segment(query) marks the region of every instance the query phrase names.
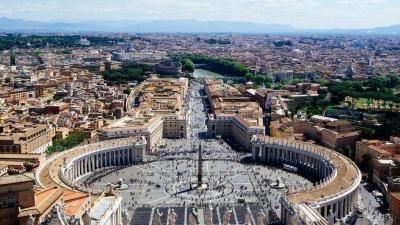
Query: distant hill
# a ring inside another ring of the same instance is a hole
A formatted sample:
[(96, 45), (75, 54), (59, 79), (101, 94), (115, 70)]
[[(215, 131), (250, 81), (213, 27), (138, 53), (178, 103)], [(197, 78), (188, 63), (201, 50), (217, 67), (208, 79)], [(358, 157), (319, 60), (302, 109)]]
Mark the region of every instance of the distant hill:
[(0, 17), (0, 31), (5, 32), (122, 32), (145, 33), (260, 33), (264, 34), (271, 33), (311, 33), (342, 34), (353, 34), (400, 35), (400, 25), (395, 25), (388, 27), (380, 27), (368, 29), (336, 29), (328, 30), (298, 29), (289, 25), (273, 24), (267, 24), (244, 22), (211, 21), (209, 22), (204, 21), (186, 20), (146, 21), (97, 21), (75, 22), (43, 22), (18, 19), (12, 19), (4, 17)]

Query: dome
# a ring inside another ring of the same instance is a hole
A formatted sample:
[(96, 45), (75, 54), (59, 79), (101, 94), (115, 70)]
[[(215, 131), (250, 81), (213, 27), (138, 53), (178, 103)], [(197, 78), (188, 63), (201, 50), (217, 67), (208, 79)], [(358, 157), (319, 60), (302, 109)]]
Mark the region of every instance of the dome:
[(296, 53), (300, 54), (304, 52), (298, 49), (295, 49), (291, 52)]

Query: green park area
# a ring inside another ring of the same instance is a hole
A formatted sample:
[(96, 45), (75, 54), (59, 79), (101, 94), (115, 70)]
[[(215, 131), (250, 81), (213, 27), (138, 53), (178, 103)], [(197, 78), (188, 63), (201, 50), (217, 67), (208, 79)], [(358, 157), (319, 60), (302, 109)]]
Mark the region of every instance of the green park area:
[[(62, 48), (75, 47), (82, 47), (80, 44), (81, 35), (28, 35), (30, 36), (19, 34), (8, 34), (0, 37), (0, 50), (9, 50), (13, 48), (26, 49), (33, 49), (37, 48), (50, 47)], [(87, 38), (93, 46), (109, 46), (114, 44), (118, 41), (123, 41), (123, 38), (115, 38), (91, 36)]]
[(85, 141), (86, 137), (84, 132), (76, 132), (63, 139), (61, 138), (54, 140), (52, 146), (48, 147), (46, 151), (47, 154), (51, 154), (57, 152), (61, 152), (72, 148), (80, 144)]
[(104, 79), (111, 82), (121, 83), (125, 83), (135, 81), (142, 81), (146, 79), (147, 78), (146, 74), (147, 72), (151, 72), (154, 70), (153, 66), (144, 64), (123, 64), (121, 68), (119, 69), (104, 72), (103, 75)]
[[(249, 69), (244, 65), (235, 61), (234, 59), (230, 58), (218, 57), (206, 55), (198, 54), (184, 54), (182, 55), (177, 55), (172, 57), (173, 59), (182, 63), (182, 67), (184, 71), (191, 72), (195, 72), (195, 69), (204, 69), (211, 72), (221, 75), (225, 77), (245, 77), (249, 80), (255, 83), (255, 85), (259, 86), (272, 87), (272, 76), (265, 74), (254, 74), (250, 73)], [(202, 65), (202, 68), (195, 68), (196, 63), (198, 65)]]
[(379, 100), (387, 103), (391, 102), (396, 103), (400, 103), (400, 96), (398, 92), (400, 88), (400, 76), (396, 74), (391, 74), (386, 76), (378, 76), (368, 80), (356, 80), (340, 82), (332, 82), (328, 84), (329, 90), (331, 92), (332, 100), (333, 102), (338, 103), (345, 101), (346, 97), (350, 97), (357, 100), (353, 105), (362, 106), (369, 101), (364, 99), (368, 99)]
[(371, 110), (375, 111), (390, 112), (400, 112), (400, 103), (398, 103), (391, 101), (386, 101), (379, 99), (377, 100), (369, 98), (354, 98), (350, 96), (347, 96), (341, 104), (342, 107), (349, 107), (353, 109)]

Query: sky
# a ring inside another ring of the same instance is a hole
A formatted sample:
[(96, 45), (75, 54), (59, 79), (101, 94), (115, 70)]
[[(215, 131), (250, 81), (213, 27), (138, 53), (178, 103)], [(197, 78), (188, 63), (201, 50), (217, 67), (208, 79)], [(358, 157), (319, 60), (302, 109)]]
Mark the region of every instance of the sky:
[(269, 24), (285, 24), (300, 28), (317, 28), (321, 29), (342, 28), (367, 28), (400, 24), (400, 0), (0, 0), (0, 17), (4, 17), (42, 21), (60, 21), (121, 20), (188, 20), (211, 21), (242, 21)]

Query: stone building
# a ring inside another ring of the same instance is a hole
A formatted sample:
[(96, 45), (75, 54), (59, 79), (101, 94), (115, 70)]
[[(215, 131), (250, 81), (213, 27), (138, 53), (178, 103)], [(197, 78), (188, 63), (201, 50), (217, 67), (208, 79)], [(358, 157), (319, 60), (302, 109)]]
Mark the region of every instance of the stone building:
[(33, 125), (28, 123), (16, 124), (12, 124), (10, 123), (1, 127), (0, 140), (0, 153), (42, 153), (52, 144), (52, 140), (55, 135), (55, 130), (50, 126), (46, 124), (37, 124)]
[(0, 177), (0, 224), (9, 225), (15, 225), (19, 223), (18, 218), (19, 208), (26, 208), (34, 206), (35, 202), (34, 193), (34, 181), (33, 174), (17, 174), (19, 175), (5, 176)]
[(293, 126), (295, 134), (304, 134), (306, 137), (314, 140), (329, 148), (337, 150), (341, 148), (349, 147), (351, 148), (355, 147), (355, 143), (359, 138), (359, 132), (354, 130), (354, 128), (351, 123), (345, 120), (339, 120), (331, 118), (320, 116), (314, 116), (309, 120), (295, 120)]

